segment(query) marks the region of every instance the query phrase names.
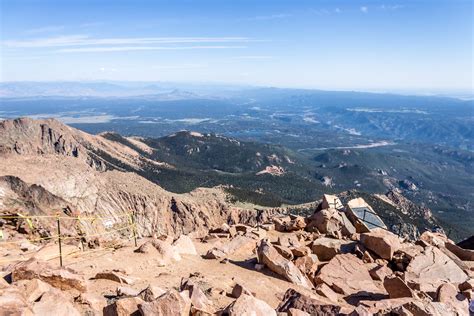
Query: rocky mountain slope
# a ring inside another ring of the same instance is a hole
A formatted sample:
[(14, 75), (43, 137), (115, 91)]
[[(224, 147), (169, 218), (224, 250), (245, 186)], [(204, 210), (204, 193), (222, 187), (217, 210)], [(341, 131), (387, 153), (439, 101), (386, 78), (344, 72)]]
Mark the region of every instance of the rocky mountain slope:
[[(22, 118), (0, 122), (0, 154), (4, 163), (0, 165), (1, 182), (0, 209), (5, 212), (22, 212), (28, 214), (62, 214), (114, 218), (113, 223), (82, 222), (82, 229), (90, 233), (104, 231), (105, 226), (119, 226), (126, 223), (128, 213), (135, 213), (140, 235), (189, 233), (193, 231), (197, 233), (225, 222), (255, 222), (256, 213), (260, 216), (285, 212), (300, 214), (311, 214), (316, 206), (308, 204), (270, 208), (241, 202), (243, 196), (255, 202), (282, 197), (266, 190), (277, 187), (282, 191), (291, 193), (303, 189), (312, 194), (319, 192), (313, 182), (304, 179), (301, 174), (309, 172), (299, 156), (281, 147), (245, 142), (212, 134), (202, 134), (184, 131), (159, 139), (146, 139), (120, 136), (114, 133), (91, 135), (75, 129), (54, 120), (36, 120)], [(352, 198), (361, 196), (370, 202), (385, 219), (392, 231), (414, 238), (424, 231), (440, 225), (428, 208), (422, 208), (406, 199), (395, 189), (385, 196), (367, 194), (362, 192), (342, 193), (340, 197)], [(185, 193), (174, 193), (160, 187), (160, 183), (184, 183), (191, 178), (199, 180), (202, 184), (214, 188), (196, 188)], [(40, 227), (52, 226), (51, 221), (42, 220)], [(219, 186), (226, 183), (225, 176), (232, 179), (231, 185)], [(207, 178), (210, 173), (220, 176)], [(262, 173), (270, 167), (275, 168)], [(283, 172), (274, 174), (274, 170)]]
[[(115, 218), (114, 222), (106, 225), (118, 225), (129, 220), (123, 214), (134, 213), (138, 222), (139, 233), (144, 235), (189, 233), (192, 231), (198, 234), (208, 228), (227, 222), (246, 221), (255, 221), (255, 211), (238, 208), (227, 201), (227, 195), (220, 188), (206, 189), (198, 189), (186, 194), (173, 194), (133, 172), (124, 172), (124, 170), (140, 170), (143, 165), (155, 164), (142, 156), (139, 151), (102, 137), (90, 135), (71, 128), (54, 120), (32, 120), (27, 118), (0, 122), (0, 149), (2, 161), (0, 168), (0, 175), (7, 176), (2, 178), (1, 210), (7, 212), (18, 211), (28, 214), (60, 214)], [(43, 192), (33, 199), (16, 188), (14, 181)], [(90, 223), (83, 222), (83, 227), (89, 233), (104, 231), (105, 224), (100, 222)], [(135, 140), (134, 145), (144, 149), (148, 146)], [(16, 208), (12, 208), (12, 201), (18, 201)]]

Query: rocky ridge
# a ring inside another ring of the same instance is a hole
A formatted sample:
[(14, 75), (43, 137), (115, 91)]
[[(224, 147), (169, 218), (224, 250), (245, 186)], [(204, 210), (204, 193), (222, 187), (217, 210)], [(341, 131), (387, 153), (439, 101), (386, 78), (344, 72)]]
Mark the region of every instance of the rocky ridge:
[[(0, 211), (10, 213), (25, 213), (31, 215), (50, 215), (59, 213), (64, 216), (93, 216), (112, 219), (112, 223), (96, 222), (92, 224), (87, 222), (81, 223), (85, 234), (103, 233), (107, 227), (127, 223), (128, 219), (125, 214), (135, 214), (139, 234), (146, 236), (157, 234), (205, 233), (208, 227), (226, 222), (233, 223), (241, 221), (256, 222), (256, 210), (237, 208), (228, 201), (227, 195), (221, 188), (198, 189), (186, 194), (174, 194), (145, 179), (137, 173), (123, 171), (123, 166), (139, 171), (145, 158), (137, 151), (118, 142), (111, 141), (100, 135), (90, 135), (67, 126), (55, 120), (35, 120), (23, 118), (15, 120), (0, 121), (0, 155), (3, 162), (0, 166), (1, 185)], [(147, 146), (138, 139), (132, 139), (133, 144), (140, 150), (145, 150)], [(43, 192), (34, 198), (19, 191), (34, 190)], [(52, 224), (41, 220), (38, 226), (45, 227)], [(20, 189), (16, 183), (21, 183), (26, 189)]]

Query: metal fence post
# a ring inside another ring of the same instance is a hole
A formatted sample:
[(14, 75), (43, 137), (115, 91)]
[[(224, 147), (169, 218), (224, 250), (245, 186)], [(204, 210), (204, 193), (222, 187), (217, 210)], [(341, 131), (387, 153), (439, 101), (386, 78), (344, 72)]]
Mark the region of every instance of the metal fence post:
[(57, 218), (57, 222), (58, 240), (59, 249), (60, 267), (62, 267), (63, 266), (62, 253), (61, 237), (60, 220), (58, 216)]

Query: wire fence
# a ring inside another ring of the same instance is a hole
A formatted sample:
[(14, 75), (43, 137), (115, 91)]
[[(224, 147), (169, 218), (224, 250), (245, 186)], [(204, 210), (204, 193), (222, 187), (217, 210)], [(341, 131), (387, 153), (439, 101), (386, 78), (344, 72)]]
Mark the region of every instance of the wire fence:
[[(42, 237), (31, 239), (27, 239), (28, 242), (57, 241), (58, 247), (58, 254), (53, 258), (59, 258), (60, 266), (63, 267), (63, 257), (71, 255), (71, 253), (64, 255), (62, 249), (62, 242), (64, 241), (78, 239), (83, 243), (85, 238), (93, 238), (105, 236), (129, 230), (130, 234), (129, 238), (133, 238), (135, 246), (137, 246), (137, 228), (135, 214), (127, 212), (121, 215), (111, 217), (89, 216), (71, 216), (51, 215), (26, 215), (20, 214), (12, 215), (10, 214), (0, 215), (0, 219), (9, 220), (25, 221), (32, 230), (37, 223), (33, 223), (32, 219), (54, 219), (56, 222), (56, 235)], [(90, 234), (78, 233), (74, 236), (61, 234), (61, 222), (72, 220), (82, 224), (85, 221), (93, 223), (99, 220), (112, 223), (126, 217), (128, 218), (127, 225), (120, 227), (111, 229), (107, 228), (108, 225), (104, 224), (107, 230), (105, 232)], [(25, 240), (11, 240), (13, 241), (4, 240), (4, 236), (2, 230), (0, 230), (0, 245), (15, 244), (20, 244), (25, 242)], [(23, 258), (15, 258), (17, 259), (0, 260), (0, 264), (11, 262), (24, 261)], [(84, 245), (82, 243), (82, 252), (84, 254), (88, 252), (84, 250)], [(32, 251), (29, 254), (33, 254), (37, 251)], [(23, 256), (28, 254), (24, 252)]]

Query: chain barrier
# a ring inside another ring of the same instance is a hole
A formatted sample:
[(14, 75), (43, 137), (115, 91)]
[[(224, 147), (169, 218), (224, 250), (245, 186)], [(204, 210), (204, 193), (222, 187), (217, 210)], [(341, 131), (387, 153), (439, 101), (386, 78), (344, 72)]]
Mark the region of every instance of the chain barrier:
[[(50, 236), (25, 240), (31, 242), (37, 242), (45, 240), (51, 240), (58, 241), (58, 247), (59, 251), (58, 255), (52, 258), (58, 258), (59, 256), (61, 268), (63, 265), (62, 241), (74, 239), (78, 239), (82, 242), (84, 238), (94, 238), (112, 234), (126, 230), (131, 230), (129, 238), (134, 238), (135, 246), (137, 245), (137, 230), (135, 216), (133, 213), (126, 213), (121, 215), (109, 218), (103, 217), (92, 217), (88, 216), (84, 217), (79, 216), (73, 217), (45, 215), (40, 215), (36, 216), (32, 215), (31, 216), (19, 214), (17, 216), (13, 215), (0, 215), (0, 219), (14, 219), (25, 220), (30, 229), (34, 229), (34, 225), (31, 219), (39, 218), (44, 219), (56, 219), (57, 225), (57, 235)], [(79, 225), (84, 226), (81, 221), (89, 221), (92, 223), (97, 220), (114, 221), (123, 217), (128, 217), (128, 225), (101, 233), (89, 234), (80, 233), (75, 236), (62, 236), (61, 231), (61, 220), (77, 220)], [(20, 244), (26, 241), (21, 239), (20, 241), (0, 241), (0, 245), (13, 244)], [(18, 258), (16, 259), (4, 260), (0, 260), (0, 264), (11, 262), (26, 261), (22, 259)], [(2, 230), (0, 230), (1, 239), (0, 240), (4, 238)], [(84, 250), (84, 245), (82, 245), (82, 253), (87, 254)], [(36, 252), (34, 251), (29, 254)]]

